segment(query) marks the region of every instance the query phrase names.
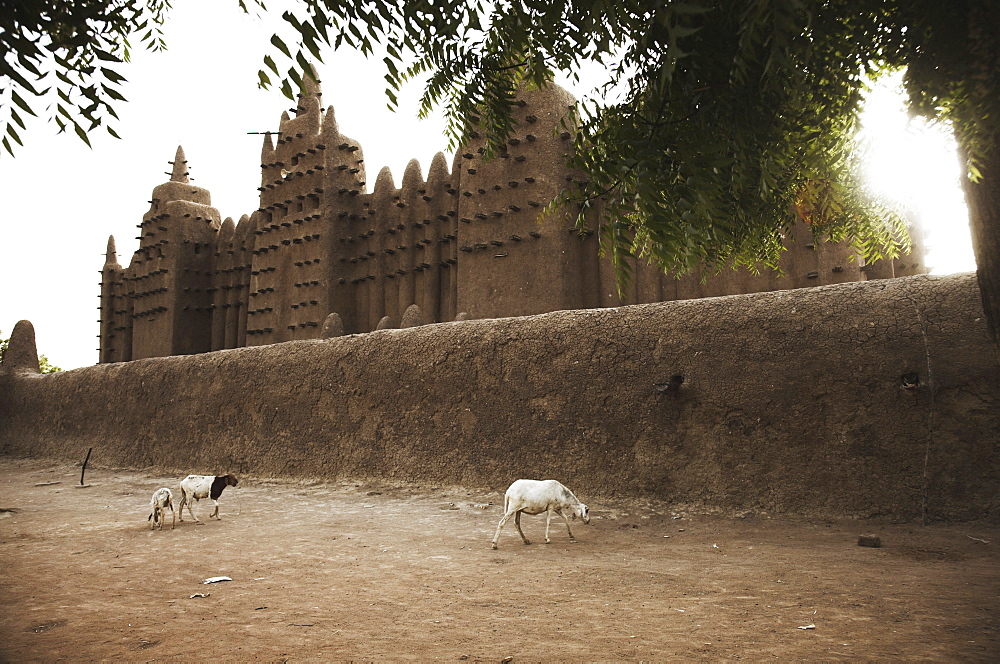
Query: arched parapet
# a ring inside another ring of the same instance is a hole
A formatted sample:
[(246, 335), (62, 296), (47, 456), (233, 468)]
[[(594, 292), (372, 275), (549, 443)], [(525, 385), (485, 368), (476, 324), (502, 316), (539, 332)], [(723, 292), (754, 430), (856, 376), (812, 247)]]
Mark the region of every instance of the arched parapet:
[(320, 337), (325, 339), (343, 336), (345, 333), (343, 322), (340, 316), (335, 312), (331, 312), (325, 319), (321, 331)]
[(8, 344), (0, 360), (0, 374), (39, 374), (40, 370), (33, 326), (28, 320), (22, 320), (17, 323), (12, 331)]
[(401, 319), (400, 326), (402, 329), (424, 325), (425, 321), (419, 305), (413, 304), (406, 309)]

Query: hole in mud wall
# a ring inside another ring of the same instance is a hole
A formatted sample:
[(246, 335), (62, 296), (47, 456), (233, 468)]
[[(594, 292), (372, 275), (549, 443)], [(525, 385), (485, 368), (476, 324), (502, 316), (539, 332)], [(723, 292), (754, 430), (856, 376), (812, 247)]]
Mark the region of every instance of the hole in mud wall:
[(661, 393), (676, 394), (684, 382), (684, 376), (676, 374), (669, 378), (666, 382), (656, 384), (655, 387), (657, 391)]
[(920, 378), (918, 372), (903, 373), (900, 379), (901, 388), (909, 390), (915, 389), (920, 386)]

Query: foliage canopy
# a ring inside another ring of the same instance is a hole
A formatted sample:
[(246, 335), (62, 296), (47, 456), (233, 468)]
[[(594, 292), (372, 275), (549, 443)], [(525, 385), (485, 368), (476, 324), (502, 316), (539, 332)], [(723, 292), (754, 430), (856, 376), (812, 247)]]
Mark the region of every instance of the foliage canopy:
[[(853, 241), (868, 258), (890, 256), (907, 247), (908, 238), (900, 218), (865, 195), (852, 161), (852, 144), (866, 79), (885, 68), (908, 68), (906, 81), (913, 110), (952, 122), (973, 181), (988, 178), (987, 203), (971, 207), (986, 314), (1000, 326), (1000, 246), (996, 166), (1000, 128), (1000, 59), (997, 43), (1000, 3), (990, 0), (475, 0), (301, 0), (281, 15), (294, 38), (290, 46), (276, 33), (259, 75), (261, 87), (279, 86), (290, 99), (327, 48), (353, 47), (371, 56), (377, 43), (386, 49), (387, 93), (391, 107), (402, 84), (426, 75), (421, 114), (444, 105), (452, 148), (479, 136), (488, 155), (500, 151), (512, 132), (512, 107), (519, 88), (546, 85), (554, 70), (578, 72), (588, 63), (601, 63), (607, 72), (603, 101), (583, 100), (571, 121), (577, 148), (571, 164), (581, 175), (556, 203), (578, 205), (581, 228), (598, 218), (587, 211), (600, 206), (602, 245), (626, 277), (631, 257), (644, 256), (664, 269), (682, 271), (700, 264), (776, 267), (783, 235), (804, 221), (816, 235)], [(113, 136), (114, 103), (125, 101), (116, 88), (124, 79), (114, 67), (130, 58), (130, 38), (151, 51), (163, 48), (161, 28), (171, 0), (0, 0), (0, 137), (11, 154), (35, 102), (55, 90), (57, 99), (48, 111), (62, 131), (70, 127), (83, 139), (103, 123)], [(236, 0), (245, 12), (250, 6), (268, 13), (263, 0)], [(993, 274), (994, 284), (987, 289), (983, 274)]]
[(587, 210), (600, 205), (602, 246), (627, 278), (630, 257), (644, 256), (665, 270), (684, 271), (700, 264), (777, 267), (782, 237), (802, 221), (818, 236), (852, 240), (868, 259), (895, 255), (910, 242), (900, 217), (865, 194), (854, 163), (852, 144), (866, 80), (886, 68), (909, 67), (907, 81), (914, 109), (953, 122), (975, 178), (980, 160), (997, 141), (995, 102), (975, 91), (976, 64), (969, 65), (963, 47), (974, 0), (941, 3), (930, 0), (502, 0), (490, 3), (459, 0), (371, 0), (361, 3), (338, 0), (302, 0), (306, 10), (282, 15), (298, 39), (291, 49), (277, 34), (271, 42), (292, 64), (285, 74), (269, 55), (259, 76), (264, 87), (275, 74), (288, 96), (327, 46), (350, 46), (370, 55), (376, 43), (385, 44), (389, 105), (403, 83), (427, 75), (420, 113), (445, 105), (452, 149), (478, 135), (489, 154), (501, 151), (512, 130), (512, 108), (518, 88), (547, 85), (553, 70), (577, 72), (588, 62), (604, 63), (608, 77), (602, 91), (610, 101), (583, 101), (573, 117), (577, 149), (571, 164), (582, 176), (557, 202), (579, 204), (581, 228), (594, 222)]
[(114, 67), (130, 59), (133, 38), (150, 51), (164, 49), (161, 26), (170, 7), (170, 0), (0, 0), (0, 104), (0, 142), (9, 154), (14, 155), (14, 144), (24, 146), (19, 130), (25, 130), (25, 116), (38, 116), (37, 103), (52, 100), (45, 111), (62, 132), (70, 128), (90, 146), (89, 133), (103, 125), (112, 136), (118, 137), (112, 123), (118, 119), (114, 104), (127, 101), (118, 88), (126, 78)]

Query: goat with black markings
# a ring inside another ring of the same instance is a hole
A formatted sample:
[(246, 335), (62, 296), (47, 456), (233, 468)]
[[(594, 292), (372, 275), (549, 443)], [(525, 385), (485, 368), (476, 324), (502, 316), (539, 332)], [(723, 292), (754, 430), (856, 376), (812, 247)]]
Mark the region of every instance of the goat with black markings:
[(491, 546), (495, 550), (502, 528), (512, 515), (515, 519), (515, 525), (525, 545), (531, 544), (520, 528), (520, 516), (522, 512), (533, 515), (546, 512), (545, 542), (550, 544), (549, 533), (551, 515), (555, 513), (562, 517), (566, 525), (570, 540), (576, 542), (569, 525), (569, 519), (581, 518), (585, 524), (589, 524), (589, 508), (581, 503), (569, 489), (556, 480), (535, 480), (519, 479), (512, 483), (505, 493), (504, 504), (504, 514), (499, 523)]
[(208, 518), (214, 517), (218, 519), (219, 505), (218, 500), (226, 486), (237, 486), (238, 478), (233, 473), (222, 476), (190, 475), (180, 482), (180, 488), (181, 496), (179, 505), (180, 519), (183, 523), (183, 510), (186, 505), (189, 512), (196, 523), (201, 523), (194, 514), (191, 505), (191, 501), (197, 501), (203, 498), (211, 498), (215, 508)]
[(164, 487), (155, 491), (151, 499), (151, 507), (152, 511), (148, 519), (151, 531), (156, 524), (161, 531), (165, 517), (166, 508), (170, 510), (172, 515), (172, 523), (171, 528), (173, 529), (176, 524), (176, 515), (173, 504), (173, 494), (169, 488)]

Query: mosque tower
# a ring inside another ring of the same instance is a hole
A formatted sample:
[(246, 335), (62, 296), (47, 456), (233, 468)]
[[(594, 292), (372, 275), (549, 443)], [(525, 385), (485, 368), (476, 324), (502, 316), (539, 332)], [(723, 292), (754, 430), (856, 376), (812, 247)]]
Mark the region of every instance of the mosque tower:
[(124, 275), (125, 289), (131, 305), (130, 317), (132, 332), (131, 357), (136, 358), (191, 354), (211, 350), (212, 286), (212, 253), (221, 221), (219, 211), (212, 207), (209, 191), (191, 184), (183, 149), (178, 146), (169, 181), (154, 188), (149, 209), (140, 224), (140, 245)]
[(101, 271), (100, 318), (100, 332), (99, 363), (127, 361), (132, 359), (131, 348), (132, 339), (131, 334), (131, 303), (125, 288), (124, 270), (118, 262), (114, 236), (109, 236), (105, 263)]

